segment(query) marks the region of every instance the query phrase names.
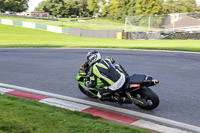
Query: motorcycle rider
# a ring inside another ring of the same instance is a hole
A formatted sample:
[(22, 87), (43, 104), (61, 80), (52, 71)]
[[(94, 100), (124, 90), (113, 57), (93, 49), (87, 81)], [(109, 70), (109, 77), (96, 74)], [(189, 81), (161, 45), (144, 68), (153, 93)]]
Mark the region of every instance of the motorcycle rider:
[(125, 75), (122, 70), (124, 69), (120, 69), (119, 65), (115, 65), (114, 63), (115, 63), (114, 59), (110, 58), (107, 58), (101, 59), (101, 54), (96, 50), (92, 50), (87, 53), (87, 62), (90, 67), (90, 69), (86, 78), (85, 79), (85, 86), (89, 88), (95, 88), (97, 85), (97, 78), (98, 78), (107, 86), (100, 90), (97, 95), (102, 101), (117, 101), (120, 105), (125, 100), (119, 96), (116, 92), (118, 90), (124, 85), (125, 81)]

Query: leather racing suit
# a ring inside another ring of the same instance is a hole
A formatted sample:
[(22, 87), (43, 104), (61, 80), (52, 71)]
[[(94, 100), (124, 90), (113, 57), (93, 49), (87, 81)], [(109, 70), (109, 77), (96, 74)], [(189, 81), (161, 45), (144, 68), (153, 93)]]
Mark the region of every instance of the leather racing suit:
[(119, 89), (124, 85), (125, 81), (125, 77), (124, 73), (117, 69), (114, 65), (114, 60), (111, 58), (104, 58), (106, 59), (101, 59), (101, 60), (92, 65), (88, 73), (87, 79), (85, 79), (89, 82), (85, 82), (86, 87), (95, 88), (97, 84), (97, 78), (99, 78), (106, 86), (98, 93), (98, 97), (100, 98)]

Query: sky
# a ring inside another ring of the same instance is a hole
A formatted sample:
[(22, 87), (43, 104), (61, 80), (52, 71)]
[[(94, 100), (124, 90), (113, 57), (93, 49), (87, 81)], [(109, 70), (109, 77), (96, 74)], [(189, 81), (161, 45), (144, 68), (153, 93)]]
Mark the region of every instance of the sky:
[(37, 7), (39, 3), (43, 1), (44, 0), (29, 0), (29, 4), (28, 2), (29, 7), (28, 11), (34, 11), (35, 7)]
[[(34, 11), (35, 7), (37, 7), (40, 2), (44, 0), (30, 0), (29, 3), (29, 7), (28, 11)], [(199, 4), (200, 6), (200, 0), (196, 0), (198, 6)]]

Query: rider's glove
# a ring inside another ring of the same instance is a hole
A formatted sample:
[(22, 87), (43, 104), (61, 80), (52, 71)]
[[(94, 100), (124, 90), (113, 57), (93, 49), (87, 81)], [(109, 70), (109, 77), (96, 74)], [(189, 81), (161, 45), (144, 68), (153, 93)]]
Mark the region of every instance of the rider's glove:
[(88, 77), (87, 76), (84, 80), (84, 85), (87, 87), (91, 86), (90, 85), (90, 78)]
[(116, 61), (112, 58), (110, 58), (112, 64), (116, 63), (114, 62)]
[(90, 86), (90, 82), (88, 81), (86, 81), (85, 84), (86, 87), (89, 87)]

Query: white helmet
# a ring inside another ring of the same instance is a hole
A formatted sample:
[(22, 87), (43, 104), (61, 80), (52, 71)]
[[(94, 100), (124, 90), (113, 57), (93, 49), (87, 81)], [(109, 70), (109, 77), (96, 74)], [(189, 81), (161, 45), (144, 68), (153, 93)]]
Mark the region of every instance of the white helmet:
[(100, 60), (101, 60), (101, 56), (99, 52), (96, 50), (92, 50), (88, 52), (86, 57), (87, 57), (88, 64), (91, 65), (95, 63)]

